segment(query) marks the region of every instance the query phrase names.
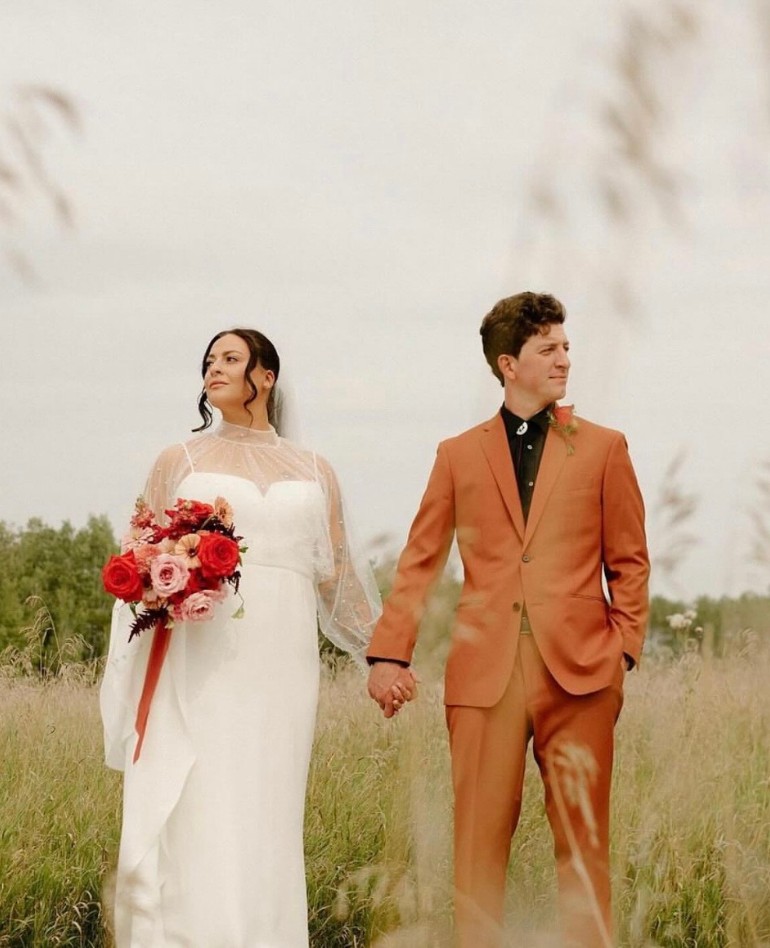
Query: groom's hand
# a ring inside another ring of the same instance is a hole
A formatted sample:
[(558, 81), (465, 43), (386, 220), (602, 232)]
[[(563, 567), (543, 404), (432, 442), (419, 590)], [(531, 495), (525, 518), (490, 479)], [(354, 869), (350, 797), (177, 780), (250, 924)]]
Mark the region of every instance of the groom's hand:
[(380, 660), (373, 664), (370, 671), (368, 683), (368, 692), (371, 698), (377, 702), (386, 718), (390, 718), (397, 714), (405, 702), (413, 700), (417, 693), (416, 680), (410, 668), (406, 668), (394, 662)]

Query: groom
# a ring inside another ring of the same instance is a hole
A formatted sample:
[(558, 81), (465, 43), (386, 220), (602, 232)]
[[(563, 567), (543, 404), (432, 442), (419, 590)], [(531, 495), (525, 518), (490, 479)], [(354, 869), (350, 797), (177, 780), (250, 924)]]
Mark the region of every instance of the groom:
[(608, 854), (610, 789), (614, 726), (622, 706), (624, 673), (639, 661), (648, 613), (648, 565), (642, 500), (623, 434), (573, 416), (572, 409), (555, 405), (566, 393), (570, 362), (563, 304), (550, 295), (525, 292), (499, 301), (481, 323), (484, 356), (504, 389), (504, 405), (492, 419), (439, 445), (435, 464), (398, 567), (394, 585), (369, 647), (369, 692), (389, 717), (412, 695), (414, 682), (409, 666), (427, 596), (444, 565), (454, 534), (465, 571), (445, 675), (445, 700), (450, 742), (455, 809), (455, 911), (457, 944), (463, 948), (490, 948), (503, 944), (502, 922), (505, 880), (511, 842), (520, 813), (526, 750), (530, 739), (545, 788), (545, 808), (554, 838), (564, 945), (594, 948), (612, 944)]

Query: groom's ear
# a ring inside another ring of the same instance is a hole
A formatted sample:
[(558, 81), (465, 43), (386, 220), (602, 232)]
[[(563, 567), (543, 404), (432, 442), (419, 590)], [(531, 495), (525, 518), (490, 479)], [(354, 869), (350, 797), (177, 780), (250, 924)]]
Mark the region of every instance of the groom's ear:
[(515, 381), (516, 375), (517, 360), (511, 354), (501, 354), (497, 360), (497, 366), (504, 380)]

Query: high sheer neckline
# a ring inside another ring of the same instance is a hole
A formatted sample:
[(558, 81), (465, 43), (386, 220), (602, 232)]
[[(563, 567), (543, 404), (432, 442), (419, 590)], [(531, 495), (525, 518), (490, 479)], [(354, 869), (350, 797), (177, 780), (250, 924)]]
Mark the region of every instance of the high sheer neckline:
[(275, 429), (271, 426), (267, 429), (255, 429), (233, 424), (222, 420), (213, 433), (215, 437), (234, 443), (238, 443), (250, 446), (275, 447), (279, 445), (280, 439)]

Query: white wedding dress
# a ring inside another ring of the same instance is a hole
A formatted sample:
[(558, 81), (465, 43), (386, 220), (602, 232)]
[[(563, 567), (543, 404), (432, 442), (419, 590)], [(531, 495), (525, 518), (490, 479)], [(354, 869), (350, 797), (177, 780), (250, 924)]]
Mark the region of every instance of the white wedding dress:
[(246, 543), (240, 588), (245, 615), (232, 619), (241, 601), (233, 595), (210, 622), (176, 624), (151, 708), (140, 758), (133, 764), (135, 718), (152, 632), (128, 643), (129, 609), (116, 609), (101, 696), (108, 764), (125, 770), (123, 819), (114, 922), (118, 948), (302, 948), (309, 945), (303, 851), (304, 798), (315, 720), (319, 675), (317, 616), (325, 634), (361, 661), (380, 602), (367, 562), (356, 562), (351, 552), (334, 474), (325, 462), (268, 432), (255, 432), (222, 423), (216, 432), (164, 451), (149, 480), (147, 497), (159, 514), (179, 497), (211, 503), (220, 495), (232, 504), (236, 532)]

